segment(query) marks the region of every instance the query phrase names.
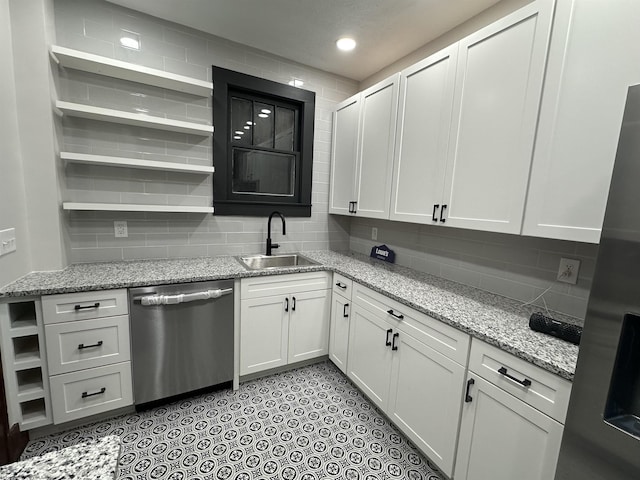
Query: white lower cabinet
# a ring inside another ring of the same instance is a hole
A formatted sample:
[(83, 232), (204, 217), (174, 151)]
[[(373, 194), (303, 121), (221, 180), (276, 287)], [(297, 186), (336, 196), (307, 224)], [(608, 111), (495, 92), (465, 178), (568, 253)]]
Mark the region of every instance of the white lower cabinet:
[(465, 366), (467, 362), (469, 339), (468, 335), (398, 303), (364, 287), (354, 284), (349, 340), (347, 375), (447, 476), (452, 476), (463, 390)]
[(328, 354), (329, 325), (331, 294), (329, 287), (330, 274), (326, 272), (315, 272), (308, 274), (299, 274), (243, 279), (241, 283), (240, 340), (240, 375), (246, 375)]
[(329, 348), (329, 358), (343, 373), (347, 373), (347, 367), (349, 336), (349, 331), (351, 312), (351, 297), (352, 281), (334, 272), (333, 279), (332, 303), (331, 310)]
[(455, 480), (548, 480), (554, 477), (564, 424), (558, 420), (564, 421), (570, 388), (569, 382), (495, 348), (474, 339), (471, 350), (470, 361), (454, 476)]

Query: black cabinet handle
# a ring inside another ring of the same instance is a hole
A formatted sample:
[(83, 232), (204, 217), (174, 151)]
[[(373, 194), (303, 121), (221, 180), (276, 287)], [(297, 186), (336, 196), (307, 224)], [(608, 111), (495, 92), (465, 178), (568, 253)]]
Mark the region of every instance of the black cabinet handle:
[(347, 308), (349, 307), (349, 304), (344, 304), (343, 307), (343, 317), (348, 319), (349, 315), (347, 312)]
[(342, 282), (337, 282), (335, 285), (340, 288), (344, 290), (346, 290), (347, 289), (347, 285), (345, 284), (340, 283)]
[(289, 310), (289, 301), (288, 296), (285, 300), (285, 312), (288, 312)]
[(387, 313), (400, 320), (404, 319), (404, 315), (400, 314), (395, 314), (393, 310), (391, 309), (387, 311)]
[(89, 345), (79, 344), (78, 347), (79, 350), (96, 347), (99, 347), (103, 345), (103, 341), (98, 341), (97, 343)]
[(394, 351), (398, 350), (398, 348), (396, 344), (396, 340), (399, 336), (399, 333), (395, 333), (393, 334), (392, 343), (392, 350)]
[(475, 382), (476, 381), (472, 378), (470, 378), (467, 382), (465, 397), (465, 403), (470, 403), (473, 399), (469, 392), (470, 392), (470, 388)]
[(439, 207), (439, 204), (434, 204), (432, 215), (432, 221), (436, 222), (438, 221), (437, 216), (437, 211)]
[(351, 213), (356, 214), (357, 212), (357, 201), (353, 201), (352, 204), (353, 202), (353, 209)]
[(446, 219), (444, 218), (444, 214), (447, 207), (447, 205), (445, 204), (443, 204), (440, 213), (440, 222), (445, 223)]
[(97, 395), (104, 394), (106, 391), (106, 387), (102, 387), (99, 391), (92, 393), (84, 392), (83, 391), (81, 396), (83, 399), (85, 398)]
[(292, 297), (292, 311), (295, 311), (296, 307), (296, 298), (294, 297)]
[(385, 346), (391, 346), (391, 342), (389, 338), (389, 333), (390, 335), (393, 331), (392, 329), (388, 329), (386, 332), (386, 339)]
[(498, 373), (515, 382), (523, 386), (523, 387), (527, 387), (531, 385), (532, 382), (528, 379), (520, 380), (517, 378), (509, 374), (506, 367), (502, 366), (499, 370), (498, 368)]
[(100, 304), (101, 303), (97, 302), (96, 303), (92, 305), (82, 306), (78, 304), (75, 305), (74, 308), (76, 311), (81, 310), (88, 309), (99, 308)]

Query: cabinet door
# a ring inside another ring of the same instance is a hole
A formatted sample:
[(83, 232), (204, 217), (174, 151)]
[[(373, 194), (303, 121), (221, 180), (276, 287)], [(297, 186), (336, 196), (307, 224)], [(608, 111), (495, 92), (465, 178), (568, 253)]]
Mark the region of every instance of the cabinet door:
[(371, 87), (361, 93), (361, 121), (358, 158), (358, 173), (356, 215), (365, 217), (388, 219), (390, 202), (398, 100), (399, 73)]
[(450, 148), (445, 187), (446, 224), (450, 226), (507, 233), (520, 233), (540, 99), (553, 5), (550, 0), (538, 0), (460, 41)]
[(344, 101), (337, 106), (333, 119), (333, 138), (329, 209), (329, 213), (349, 215), (349, 203), (356, 200), (355, 191), (358, 136), (360, 109), (360, 93)]
[(280, 366), (287, 364), (289, 310), (287, 296), (278, 295), (241, 301), (240, 340), (240, 376)]
[(331, 289), (320, 290), (294, 294), (290, 296), (290, 313), (288, 338), (288, 364), (328, 354), (328, 346), (331, 298)]
[(333, 293), (331, 313), (331, 319), (329, 343), (329, 358), (343, 373), (347, 373), (348, 346), (349, 338), (349, 325), (351, 305), (349, 300), (337, 294)]
[(397, 350), (393, 352), (393, 362), (388, 415), (405, 433), (448, 477), (452, 476), (465, 375), (465, 368), (403, 332), (400, 332), (395, 342)]
[(429, 223), (433, 221), (434, 206), (442, 202), (453, 100), (458, 43), (433, 55), (401, 72), (399, 110), (398, 114), (397, 141), (394, 161), (392, 197), (390, 219), (418, 223)]
[[(555, 16), (529, 188), (523, 233), (527, 235), (595, 243), (599, 242), (628, 86), (640, 83), (640, 58), (637, 47), (640, 42), (640, 1), (603, 2), (567, 0), (558, 3)], [(594, 35), (594, 25), (599, 33)]]
[[(385, 410), (388, 404), (389, 386), (391, 371), (392, 350), (390, 344), (393, 332), (389, 323), (354, 303), (351, 313), (349, 341), (349, 353), (347, 367), (347, 376), (379, 407)], [(385, 344), (388, 338), (389, 345)]]
[(554, 477), (563, 428), (559, 423), (478, 376), (470, 372), (468, 376), (476, 382), (470, 388), (471, 402), (464, 403), (455, 471), (455, 480), (548, 480)]

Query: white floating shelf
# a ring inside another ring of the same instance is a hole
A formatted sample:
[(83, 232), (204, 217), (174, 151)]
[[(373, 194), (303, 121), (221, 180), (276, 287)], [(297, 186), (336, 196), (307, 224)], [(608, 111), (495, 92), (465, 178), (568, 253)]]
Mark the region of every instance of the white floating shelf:
[(214, 207), (187, 206), (167, 205), (122, 204), (100, 203), (85, 203), (63, 202), (63, 210), (76, 211), (119, 211), (142, 212), (164, 212), (187, 213), (214, 213)]
[(133, 113), (117, 110), (57, 100), (55, 104), (56, 108), (63, 114), (71, 116), (115, 123), (182, 133), (206, 136), (212, 134), (214, 130), (213, 126), (158, 117), (137, 113)]
[(58, 64), (65, 67), (116, 78), (186, 93), (208, 98), (212, 94), (213, 84), (209, 82), (121, 61), (59, 46), (53, 45), (51, 49), (51, 54)]
[(67, 161), (75, 163), (124, 167), (143, 169), (167, 171), (202, 174), (209, 174), (214, 173), (214, 167), (210, 166), (205, 166), (185, 164), (170, 162), (154, 161), (130, 158), (97, 155), (68, 152), (60, 152), (60, 158)]

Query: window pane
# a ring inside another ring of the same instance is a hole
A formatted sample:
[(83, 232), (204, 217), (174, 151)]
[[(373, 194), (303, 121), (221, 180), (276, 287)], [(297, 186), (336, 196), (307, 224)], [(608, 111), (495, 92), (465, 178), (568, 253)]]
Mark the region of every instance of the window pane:
[(235, 97), (232, 97), (231, 102), (231, 123), (230, 134), (232, 143), (249, 146), (252, 144), (252, 133), (253, 129), (251, 124), (252, 116), (252, 103), (251, 101)]
[(295, 164), (295, 155), (282, 154), (233, 148), (233, 161), (232, 192), (236, 194), (257, 194), (287, 196), (294, 196)]
[(274, 107), (275, 106), (259, 102), (254, 102), (254, 120), (255, 124), (254, 129), (254, 141), (253, 145), (268, 148), (273, 148), (274, 128)]
[(275, 147), (276, 149), (290, 151), (294, 151), (295, 125), (295, 112), (291, 109), (280, 107), (276, 107), (276, 118)]

